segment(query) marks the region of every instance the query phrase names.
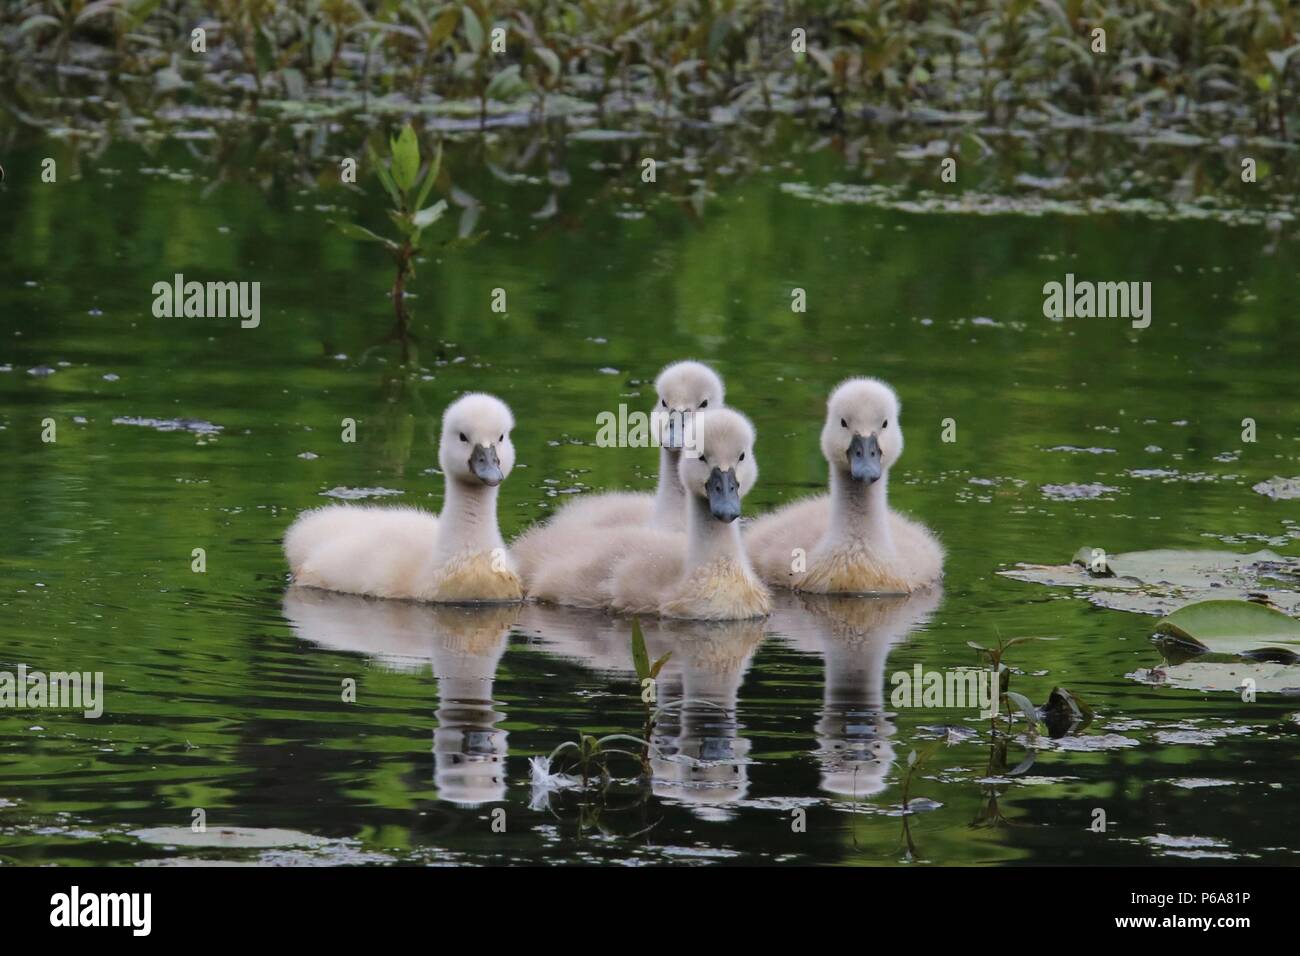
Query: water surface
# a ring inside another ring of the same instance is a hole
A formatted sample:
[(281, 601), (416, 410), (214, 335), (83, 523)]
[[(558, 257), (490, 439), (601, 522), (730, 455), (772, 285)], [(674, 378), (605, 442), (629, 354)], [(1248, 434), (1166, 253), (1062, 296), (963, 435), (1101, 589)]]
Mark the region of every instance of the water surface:
[[(1236, 859), (1289, 864), (1300, 850), (1286, 787), (1294, 780), (1298, 702), (1289, 694), (1239, 695), (1149, 685), (1133, 676), (1158, 664), (1149, 617), (1096, 607), (1070, 593), (997, 575), (1017, 562), (1065, 563), (1079, 546), (1299, 551), (1300, 510), (1251, 490), (1257, 481), (1300, 474), (1300, 413), (1295, 390), (1297, 251), (1293, 222), (1281, 227), (1127, 213), (982, 216), (814, 201), (789, 186), (862, 181), (830, 152), (773, 151), (739, 174), (712, 161), (641, 185), (627, 142), (568, 142), (515, 184), (489, 174), (507, 147), (466, 141), (447, 155), (458, 185), (480, 201), (479, 243), (428, 254), (412, 287), (419, 347), (408, 370), (388, 343), (390, 271), (382, 250), (344, 240), (327, 222), (346, 214), (383, 229), (382, 210), (331, 183), (332, 152), (303, 149), (289, 174), (251, 164), (213, 186), (214, 167), (185, 144), (113, 144), (53, 186), (26, 174), (55, 143), (32, 141), (7, 156), (0, 241), (0, 516), (0, 666), (104, 671), (107, 711), (99, 721), (60, 711), (0, 711), (0, 861), (30, 864), (228, 860), (276, 862), (541, 862), (898, 864), (908, 858), (934, 864), (1149, 863)], [(673, 651), (663, 697), (707, 699), (656, 728), (662, 755), (649, 791), (624, 786), (585, 808), (572, 792), (534, 799), (527, 760), (580, 733), (640, 732), (642, 716), (625, 619), (536, 607), (474, 611), (394, 605), (289, 590), (278, 540), (292, 517), (336, 489), (389, 489), (385, 500), (438, 508), (442, 493), (435, 446), (439, 411), (465, 389), (492, 390), (516, 409), (519, 467), (501, 490), (501, 525), (510, 537), (575, 493), (654, 485), (655, 452), (595, 448), (596, 414), (624, 403), (648, 410), (657, 369), (687, 355), (713, 363), (758, 429), (759, 483), (744, 505), (752, 515), (824, 486), (818, 438), (825, 395), (842, 376), (866, 373), (890, 380), (902, 397), (906, 450), (889, 486), (894, 504), (933, 527), (950, 551), (943, 591), (902, 600), (814, 601), (786, 596), (763, 624), (646, 626), (652, 653)], [(1032, 635), (1056, 637), (1009, 651), (1014, 688), (1041, 704), (1058, 684), (1084, 697), (1100, 714), (1071, 747), (1044, 749), (1023, 775), (990, 774), (989, 727), (970, 710), (889, 707), (890, 674), (976, 664), (969, 643)], [(1153, 283), (1153, 324), (1140, 332), (1121, 319), (1045, 319), (1042, 286), (1067, 274)], [(151, 286), (174, 276), (261, 281), (262, 322), (153, 318)], [(142, 831), (189, 826), (196, 807), (214, 828), (284, 829), (316, 838), (303, 846), (195, 847)], [(949, 739), (912, 777), (908, 836), (898, 811), (909, 752)], [(548, 213), (547, 165), (569, 172), (554, 215)], [(1103, 485), (1092, 499), (1053, 494), (1050, 486)], [(791, 312), (792, 289), (807, 290), (807, 313)], [(1258, 442), (1242, 442), (1243, 418), (1258, 422)], [(507, 313), (490, 311), (496, 288), (507, 290)], [(356, 420), (356, 443), (340, 441), (344, 418)], [(206, 550), (206, 573), (191, 571), (193, 549)], [(1099, 807), (1111, 823), (1104, 834), (1089, 829)]]

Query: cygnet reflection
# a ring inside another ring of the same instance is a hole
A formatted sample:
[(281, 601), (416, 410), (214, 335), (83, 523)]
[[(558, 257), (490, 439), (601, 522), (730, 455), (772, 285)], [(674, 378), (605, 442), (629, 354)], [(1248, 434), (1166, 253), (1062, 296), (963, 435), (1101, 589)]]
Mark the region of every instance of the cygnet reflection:
[(508, 645), (508, 637), (521, 609), (518, 605), (442, 605), (373, 599), (303, 587), (290, 587), (284, 597), (283, 612), (298, 635), (321, 646), (366, 654), (392, 669), (417, 672), (428, 663), (438, 684), (439, 705), (435, 711), (433, 746), (436, 784), (440, 798), (467, 808), (506, 799), (507, 731), (495, 727), (505, 716), (493, 706), (493, 685), (498, 664)]
[[(652, 737), (652, 790), (656, 795), (693, 804), (699, 816), (714, 819), (726, 815), (720, 808), (747, 795), (750, 741), (740, 736), (736, 702), (746, 671), (765, 633), (765, 621), (699, 622), (650, 619), (641, 621), (650, 661), (671, 654), (656, 682), (654, 706), (660, 709)], [(598, 672), (636, 673), (631, 652), (632, 621), (597, 612), (548, 605), (526, 604), (520, 619), (520, 630), (537, 637), (546, 651), (579, 662)]]
[(942, 601), (942, 591), (936, 587), (904, 596), (839, 596), (784, 593), (773, 611), (772, 628), (799, 650), (823, 656), (825, 671), (823, 703), (815, 729), (818, 747), (813, 753), (821, 766), (821, 789), (838, 796), (870, 797), (884, 790), (896, 756), (891, 740), (896, 730), (886, 709), (886, 666), (890, 650), (926, 622)]

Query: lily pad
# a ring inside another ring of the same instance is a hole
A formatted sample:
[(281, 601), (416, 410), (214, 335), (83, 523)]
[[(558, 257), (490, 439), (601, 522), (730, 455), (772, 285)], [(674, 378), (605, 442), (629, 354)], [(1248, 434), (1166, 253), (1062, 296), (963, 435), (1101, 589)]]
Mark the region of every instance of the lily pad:
[(1300, 562), (1266, 549), (1247, 554), (1223, 551), (1163, 549), (1113, 554), (1089, 546), (1078, 550), (1069, 565), (1020, 564), (997, 573), (1024, 582), (1079, 589), (1081, 596), (1102, 607), (1155, 615), (1165, 615), (1191, 603), (1215, 599), (1263, 597), (1284, 610), (1300, 609), (1300, 592), (1291, 589), (1300, 581)]
[(1163, 618), (1157, 623), (1153, 639), (1171, 663), (1178, 663), (1207, 654), (1289, 663), (1300, 661), (1300, 622), (1272, 608), (1254, 602), (1234, 600), (1210, 600), (1188, 605)]
[(1206, 692), (1224, 692), (1238, 695), (1248, 687), (1257, 694), (1272, 693), (1293, 695), (1300, 694), (1300, 669), (1292, 665), (1264, 662), (1214, 663), (1197, 660), (1177, 664), (1138, 670), (1126, 676), (1141, 683), (1159, 687), (1163, 686)]

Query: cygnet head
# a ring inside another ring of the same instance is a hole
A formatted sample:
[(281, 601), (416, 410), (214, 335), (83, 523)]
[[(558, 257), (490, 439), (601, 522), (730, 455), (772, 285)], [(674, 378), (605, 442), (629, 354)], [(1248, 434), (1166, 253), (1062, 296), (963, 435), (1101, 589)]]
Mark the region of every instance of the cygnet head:
[(838, 385), (829, 398), (827, 416), (821, 439), (823, 453), (833, 469), (838, 469), (843, 476), (865, 485), (874, 484), (897, 460), (903, 451), (903, 440), (899, 421), (900, 404), (893, 389), (879, 380), (868, 378), (852, 378)]
[(724, 386), (722, 380), (711, 368), (697, 361), (687, 360), (673, 363), (665, 367), (656, 379), (655, 386), (658, 399), (655, 409), (659, 441), (665, 447), (678, 449), (683, 446), (685, 432), (689, 430), (689, 421), (696, 412), (712, 408), (716, 409), (724, 404)]
[(447, 408), (444, 414), (439, 450), (440, 467), (448, 479), (474, 485), (497, 486), (510, 474), (516, 457), (510, 434), (515, 420), (508, 406), (493, 396), (481, 393), (471, 393), (463, 396)]
[(678, 469), (679, 477), (688, 494), (707, 500), (711, 514), (717, 520), (730, 523), (740, 516), (742, 499), (754, 485), (758, 472), (754, 452), (755, 432), (749, 420), (738, 412), (726, 408), (697, 412)]

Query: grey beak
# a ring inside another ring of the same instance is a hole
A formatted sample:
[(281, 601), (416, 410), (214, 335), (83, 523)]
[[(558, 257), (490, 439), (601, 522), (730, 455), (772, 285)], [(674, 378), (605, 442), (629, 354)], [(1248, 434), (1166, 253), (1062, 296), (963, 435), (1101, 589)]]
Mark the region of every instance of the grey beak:
[(493, 486), (500, 484), (504, 477), (500, 467), (498, 456), (495, 446), (476, 445), (469, 460), (470, 471), (486, 485)]
[(850, 467), (852, 480), (872, 484), (881, 477), (881, 453), (876, 435), (867, 436), (855, 435), (849, 447), (847, 455)]
[(666, 432), (663, 446), (670, 449), (682, 449), (684, 442), (684, 413), (676, 410), (661, 413), (666, 417)]
[(706, 483), (706, 490), (711, 512), (716, 519), (729, 523), (741, 515), (741, 502), (738, 483), (734, 467), (724, 472), (714, 466)]

